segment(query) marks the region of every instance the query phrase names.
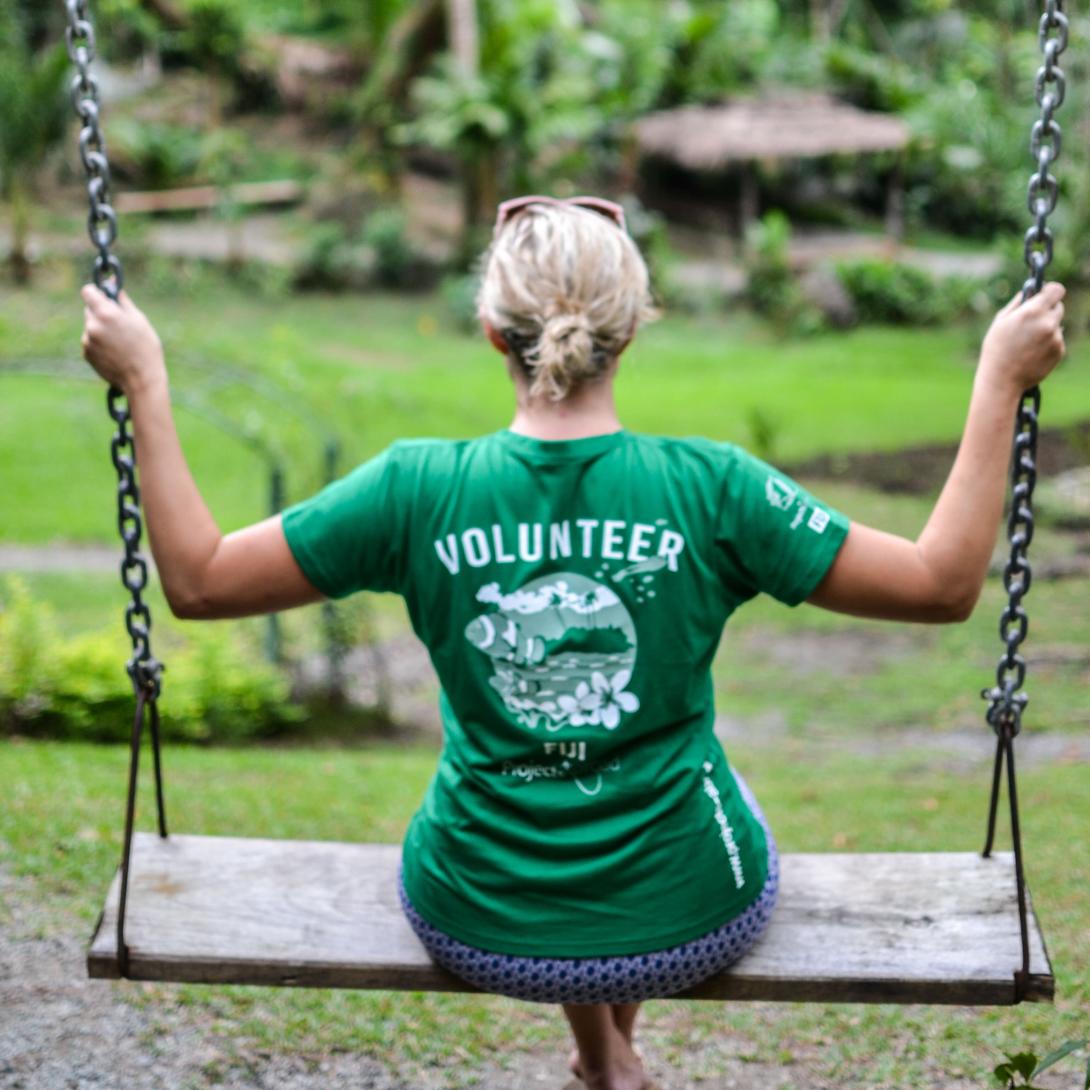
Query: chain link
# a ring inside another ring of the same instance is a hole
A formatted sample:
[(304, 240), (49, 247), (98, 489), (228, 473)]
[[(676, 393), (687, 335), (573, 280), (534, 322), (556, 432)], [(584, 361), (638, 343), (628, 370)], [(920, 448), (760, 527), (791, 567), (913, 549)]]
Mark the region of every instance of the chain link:
[[(995, 685), (981, 693), (990, 703), (986, 719), (997, 733), (1017, 736), (1028, 697), (1023, 690), (1027, 666), (1019, 648), (1027, 637), (1029, 620), (1022, 601), (1030, 589), (1032, 574), (1027, 552), (1034, 533), (1033, 494), (1037, 476), (1036, 457), (1041, 396), (1037, 386), (1024, 393), (1017, 413), (1011, 470), (1012, 498), (1007, 528), (1010, 551), (1002, 579), (1009, 599), (1000, 617), (999, 633), (1005, 649), (997, 668)], [(1054, 116), (1066, 96), (1066, 77), (1056, 61), (1068, 45), (1069, 25), (1060, 0), (1046, 0), (1038, 28), (1038, 39), (1044, 60), (1035, 77), (1036, 100), (1041, 112), (1031, 131), (1030, 152), (1036, 168), (1028, 183), (1027, 206), (1035, 221), (1025, 234), (1024, 255), (1029, 274), (1022, 286), (1023, 302), (1042, 290), (1046, 269), (1053, 257), (1053, 236), (1047, 221), (1058, 200), (1058, 181), (1049, 169), (1061, 155), (1062, 131)]]
[[(96, 252), (92, 281), (113, 300), (117, 299), (123, 286), (122, 262), (110, 251), (118, 235), (117, 215), (110, 202), (110, 170), (100, 122), (99, 84), (90, 67), (96, 56), (95, 36), (86, 0), (64, 0), (67, 16), (66, 42), (68, 53), (76, 72), (70, 84), (70, 99), (81, 126), (78, 151), (87, 176), (88, 212), (88, 233)], [(142, 521), (130, 412), (121, 390), (112, 386), (107, 391), (107, 409), (117, 428), (111, 443), (111, 456), (117, 475), (117, 525), (125, 551), (120, 567), (121, 582), (131, 596), (125, 611), (125, 625), (134, 651), (126, 667), (135, 688), (154, 698), (160, 694), (162, 665), (153, 655), (150, 642), (151, 612), (143, 597), (148, 575), (147, 564), (140, 552)]]

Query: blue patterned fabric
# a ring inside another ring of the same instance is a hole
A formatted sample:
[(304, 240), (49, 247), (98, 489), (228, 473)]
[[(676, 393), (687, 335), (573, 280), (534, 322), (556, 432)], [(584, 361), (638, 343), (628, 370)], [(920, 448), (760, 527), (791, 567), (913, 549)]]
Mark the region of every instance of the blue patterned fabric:
[(768, 876), (759, 898), (738, 916), (699, 938), (664, 950), (634, 955), (582, 958), (550, 958), (509, 955), (482, 950), (458, 941), (425, 921), (412, 907), (399, 876), (398, 885), (402, 908), (414, 932), (434, 961), (482, 990), (534, 1002), (557, 1003), (613, 1003), (634, 1002), (677, 993), (728, 967), (746, 953), (763, 933), (771, 917), (778, 889), (779, 865), (776, 843), (761, 809), (745, 781), (734, 773), (744, 798), (766, 831), (769, 855)]

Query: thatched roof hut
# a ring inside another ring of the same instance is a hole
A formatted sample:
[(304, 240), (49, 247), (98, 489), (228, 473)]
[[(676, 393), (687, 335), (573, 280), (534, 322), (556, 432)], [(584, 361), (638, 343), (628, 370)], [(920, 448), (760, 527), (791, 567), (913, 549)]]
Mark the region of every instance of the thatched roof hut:
[[(659, 157), (691, 171), (717, 171), (734, 167), (740, 175), (742, 189), (738, 207), (739, 234), (756, 213), (757, 201), (754, 164), (838, 155), (853, 155), (901, 151), (909, 143), (910, 131), (903, 119), (887, 114), (865, 111), (823, 93), (790, 91), (705, 106), (689, 106), (652, 113), (634, 124), (634, 146), (639, 155)], [(894, 169), (890, 177), (887, 214), (890, 232), (898, 236), (901, 230), (899, 171)]]
[(896, 116), (862, 110), (821, 93), (784, 93), (767, 97), (742, 99), (715, 106), (689, 106), (649, 114), (635, 123), (636, 137), (641, 153), (661, 156), (691, 170), (717, 170), (732, 164), (752, 161), (807, 158), (831, 155), (898, 151), (908, 143), (910, 133), (906, 123)]

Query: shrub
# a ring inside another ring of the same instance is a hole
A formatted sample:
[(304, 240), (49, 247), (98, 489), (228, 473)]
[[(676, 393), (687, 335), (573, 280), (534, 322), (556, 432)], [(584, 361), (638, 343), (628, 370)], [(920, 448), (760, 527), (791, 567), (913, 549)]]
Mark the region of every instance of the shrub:
[(789, 263), (790, 224), (786, 216), (778, 210), (771, 210), (750, 228), (746, 238), (747, 294), (750, 302), (757, 312), (771, 319), (782, 328), (795, 334), (816, 332), (824, 325), (821, 313), (805, 299)]
[(952, 278), (938, 280), (922, 269), (896, 262), (873, 260), (837, 263), (837, 275), (854, 302), (861, 321), (911, 325), (932, 325), (957, 317), (969, 307), (976, 290), (974, 285)]
[(451, 274), (441, 281), (441, 294), (448, 314), (455, 327), (461, 331), (470, 334), (479, 332), (476, 297), (480, 279), (476, 273)]
[(128, 118), (119, 118), (111, 123), (111, 160), (120, 175), (138, 184), (154, 189), (171, 187), (193, 179), (200, 165), (202, 156), (202, 140), (199, 134), (187, 127), (162, 123), (146, 122)]
[[(71, 637), (62, 636), (52, 608), (34, 600), (23, 582), (10, 576), (0, 591), (0, 723), (9, 730), (54, 737), (101, 741), (124, 741), (131, 734), (132, 686), (122, 665), (127, 649), (114, 630)], [(184, 645), (172, 653), (164, 679), (164, 698), (161, 710), (164, 738), (197, 742), (233, 742), (272, 735), (302, 721), (304, 711), (290, 701), (289, 680), (241, 646), (234, 629), (202, 624), (193, 628)]]
[(326, 221), (317, 225), (310, 234), (301, 258), (293, 270), (295, 284), (300, 288), (326, 290), (365, 289), (374, 282), (375, 257), (371, 250), (352, 242), (349, 232), (338, 222)]
[(375, 210), (365, 221), (363, 232), (363, 242), (374, 251), (374, 276), (378, 286), (396, 289), (401, 289), (420, 286), (421, 263), (408, 238), (406, 216), (399, 210), (392, 207)]
[(399, 290), (425, 288), (433, 285), (436, 271), (434, 265), (418, 252), (408, 237), (406, 216), (393, 206), (375, 209), (366, 217), (361, 231), (336, 220), (323, 220), (313, 229), (302, 259), (294, 270), (296, 283), (303, 288), (360, 289), (385, 288)]

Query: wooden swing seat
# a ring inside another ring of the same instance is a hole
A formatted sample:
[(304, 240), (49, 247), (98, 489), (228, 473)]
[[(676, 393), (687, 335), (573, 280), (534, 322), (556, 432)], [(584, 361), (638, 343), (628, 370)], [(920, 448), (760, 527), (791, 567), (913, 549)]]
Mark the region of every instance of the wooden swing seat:
[[(473, 991), (469, 985), (434, 965), (402, 916), (396, 890), (399, 845), (295, 841), (139, 833), (134, 836), (126, 925), (131, 979), (176, 982), (449, 991)], [(686, 998), (747, 1000), (1007, 1005), (1017, 1002), (1013, 971), (1021, 962), (1012, 854), (999, 852), (987, 860), (974, 853), (885, 853), (877, 854), (784, 854), (779, 903), (767, 934), (736, 966), (684, 993)], [(113, 880), (88, 953), (88, 971), (93, 978), (118, 978), (116, 930), (120, 875)], [(1030, 907), (1031, 972), (1024, 999), (1048, 1002), (1054, 995), (1054, 978), (1038, 922)]]

